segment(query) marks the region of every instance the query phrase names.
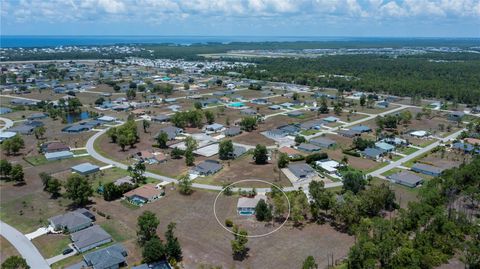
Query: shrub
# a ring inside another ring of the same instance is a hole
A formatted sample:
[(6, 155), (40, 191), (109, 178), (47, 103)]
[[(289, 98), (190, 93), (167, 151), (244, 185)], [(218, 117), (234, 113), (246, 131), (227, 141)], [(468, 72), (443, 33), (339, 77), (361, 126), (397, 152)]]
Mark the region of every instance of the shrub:
[(226, 219), (225, 222), (225, 226), (228, 227), (233, 227), (233, 221), (229, 219)]

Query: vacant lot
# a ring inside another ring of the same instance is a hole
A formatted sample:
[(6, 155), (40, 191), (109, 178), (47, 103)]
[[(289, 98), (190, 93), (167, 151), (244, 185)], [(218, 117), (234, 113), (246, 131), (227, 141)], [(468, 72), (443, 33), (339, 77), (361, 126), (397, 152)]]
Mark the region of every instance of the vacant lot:
[[(262, 165), (256, 165), (253, 160), (251, 154), (246, 154), (235, 160), (227, 161), (223, 162), (223, 169), (217, 173), (215, 175), (203, 178), (198, 178), (195, 182), (202, 183), (206, 183), (220, 185), (231, 183), (241, 180), (250, 179), (258, 179), (263, 180), (284, 186), (289, 186), (291, 185), (289, 181), (282, 172), (277, 169), (277, 163), (275, 155), (268, 164)], [(271, 187), (265, 184), (254, 182), (249, 182), (237, 185), (240, 187), (248, 186), (261, 187)]]
[[(338, 232), (327, 225), (308, 224), (301, 229), (295, 228), (290, 224), (270, 236), (256, 239), (249, 239), (249, 257), (241, 262), (232, 260), (230, 242), (234, 237), (218, 225), (213, 215), (213, 202), (217, 193), (213, 192), (196, 191), (190, 196), (183, 196), (167, 188), (167, 196), (157, 201), (135, 210), (130, 209), (124, 206), (118, 201), (110, 203), (98, 200), (95, 208), (111, 216), (109, 221), (123, 225), (125, 233), (135, 234), (137, 217), (146, 209), (156, 213), (160, 221), (158, 232), (161, 238), (169, 222), (177, 222), (176, 232), (183, 249), (185, 268), (195, 268), (202, 263), (222, 266), (226, 268), (298, 268), (302, 263), (306, 256), (313, 254), (322, 269), (326, 266), (326, 257), (328, 253), (333, 253), (335, 259), (343, 257), (353, 243), (353, 237)], [(128, 264), (138, 263), (140, 258), (140, 249), (132, 239), (124, 242), (129, 251)], [(220, 214), (230, 210), (235, 207), (237, 201), (236, 197), (222, 197), (222, 206), (218, 208)]]
[(17, 251), (13, 245), (12, 246), (8, 240), (7, 240), (2, 236), (0, 236), (0, 263), (3, 263), (8, 257), (12, 256), (19, 255), (18, 251)]
[(66, 249), (71, 242), (69, 235), (57, 234), (47, 234), (36, 238), (31, 241), (37, 248), (41, 253), (44, 258), (49, 258), (53, 257), (62, 253), (62, 251)]

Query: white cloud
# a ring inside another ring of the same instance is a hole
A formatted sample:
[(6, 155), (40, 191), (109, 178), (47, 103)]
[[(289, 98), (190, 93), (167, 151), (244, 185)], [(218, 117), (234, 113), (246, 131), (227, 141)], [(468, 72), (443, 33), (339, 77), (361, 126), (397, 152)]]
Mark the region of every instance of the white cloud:
[(476, 18), (480, 17), (480, 0), (47, 0), (21, 0), (17, 2), (6, 0), (0, 0), (2, 5), (1, 15), (3, 20), (24, 21), (39, 21), (62, 22), (67, 20), (88, 21), (117, 21), (134, 20), (151, 22), (169, 20), (182, 20), (186, 18), (194, 18), (198, 20), (233, 19), (241, 17), (253, 19), (272, 18), (288, 21), (321, 18), (355, 21), (359, 19), (373, 19), (377, 20), (394, 18), (399, 20), (417, 17), (424, 19), (446, 18), (451, 19)]

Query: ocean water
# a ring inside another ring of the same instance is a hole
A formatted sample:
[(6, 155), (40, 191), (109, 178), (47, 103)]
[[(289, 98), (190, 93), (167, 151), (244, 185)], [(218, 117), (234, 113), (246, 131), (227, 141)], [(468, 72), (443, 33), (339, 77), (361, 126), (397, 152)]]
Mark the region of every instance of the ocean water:
[(0, 47), (4, 48), (27, 47), (46, 47), (67, 46), (104, 45), (127, 44), (160, 44), (162, 43), (188, 45), (198, 43), (221, 43), (244, 42), (284, 42), (307, 41), (346, 41), (352, 38), (340, 37), (288, 36), (28, 36), (0, 35)]

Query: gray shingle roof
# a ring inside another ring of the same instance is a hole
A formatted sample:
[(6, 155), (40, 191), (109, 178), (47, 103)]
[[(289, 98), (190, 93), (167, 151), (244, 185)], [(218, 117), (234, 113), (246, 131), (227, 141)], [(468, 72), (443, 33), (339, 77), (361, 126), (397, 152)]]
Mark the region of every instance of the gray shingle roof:
[(193, 168), (193, 170), (201, 174), (212, 174), (218, 171), (222, 168), (222, 166), (218, 161), (212, 160), (206, 160), (204, 161)]
[(290, 164), (288, 167), (289, 170), (298, 178), (304, 178), (312, 175), (316, 173), (315, 172), (314, 169), (307, 164), (299, 163), (301, 164)]
[(95, 225), (85, 229), (71, 234), (71, 238), (76, 248), (81, 249), (85, 248), (106, 240), (112, 239), (110, 235), (104, 229), (97, 225)]
[(407, 171), (402, 171), (388, 176), (389, 179), (393, 180), (398, 183), (410, 186), (415, 186), (424, 180), (419, 176), (411, 172)]
[(109, 247), (92, 252), (84, 255), (84, 259), (87, 264), (91, 266), (95, 269), (103, 269), (112, 267), (112, 266), (124, 263), (126, 260), (127, 253), (124, 247), (120, 244), (116, 244)]
[(74, 229), (77, 227), (86, 225), (90, 225), (92, 222), (92, 220), (84, 215), (80, 212), (75, 211), (73, 212), (69, 212), (62, 215), (58, 215), (51, 218), (49, 220), (54, 226), (63, 227), (67, 228), (69, 230)]
[(331, 146), (336, 144), (336, 140), (335, 142), (334, 140), (322, 137), (317, 137), (315, 138), (314, 138), (309, 141), (310, 143), (321, 147), (325, 147), (327, 148)]

